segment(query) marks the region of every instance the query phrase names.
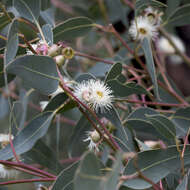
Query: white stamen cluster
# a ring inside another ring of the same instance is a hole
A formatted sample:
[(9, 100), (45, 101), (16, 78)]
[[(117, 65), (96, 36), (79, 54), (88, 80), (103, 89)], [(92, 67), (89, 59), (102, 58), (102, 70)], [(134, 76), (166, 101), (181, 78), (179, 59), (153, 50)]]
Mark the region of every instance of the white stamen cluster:
[(85, 142), (90, 141), (88, 146), (89, 150), (94, 151), (95, 151), (99, 152), (98, 143), (100, 139), (100, 137), (99, 133), (95, 130), (93, 131), (88, 131), (87, 134), (87, 138), (82, 141)]
[(133, 40), (143, 40), (146, 36), (146, 38), (154, 40), (157, 38), (158, 34), (158, 27), (160, 26), (161, 20), (161, 15), (163, 14), (158, 13), (158, 11), (157, 10), (153, 10), (153, 8), (149, 7), (148, 8), (144, 10), (144, 12), (143, 16), (139, 16), (134, 19), (136, 20), (133, 20), (129, 29), (129, 33)]
[(77, 84), (74, 90), (74, 95), (81, 101), (87, 105), (95, 111), (98, 112), (100, 111), (102, 113), (108, 110), (112, 107), (112, 103), (113, 99), (112, 90), (106, 85), (102, 81), (98, 80), (90, 79), (92, 80), (84, 81), (81, 83)]

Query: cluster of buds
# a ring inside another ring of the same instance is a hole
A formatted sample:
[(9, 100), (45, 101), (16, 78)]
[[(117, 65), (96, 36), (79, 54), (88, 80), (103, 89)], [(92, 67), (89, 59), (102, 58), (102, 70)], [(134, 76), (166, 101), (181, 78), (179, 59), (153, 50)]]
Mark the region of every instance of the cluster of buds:
[(63, 47), (59, 45), (59, 46), (55, 44), (54, 44), (49, 48), (48, 52), (48, 56), (49, 56), (53, 57), (55, 61), (58, 66), (62, 66), (64, 64), (65, 60), (68, 60), (73, 58), (74, 56), (74, 50), (70, 47), (61, 48)]
[[(60, 43), (59, 45), (55, 44), (52, 44), (54, 45), (50, 46), (46, 43), (40, 40), (39, 42), (35, 44), (31, 44), (32, 49), (39, 55), (46, 55), (54, 58), (55, 61), (58, 66), (62, 66), (64, 64), (65, 60), (68, 60), (73, 58), (75, 53), (74, 54), (74, 50), (70, 47), (63, 47)], [(34, 54), (33, 53), (31, 50), (27, 50), (27, 54), (30, 55)]]

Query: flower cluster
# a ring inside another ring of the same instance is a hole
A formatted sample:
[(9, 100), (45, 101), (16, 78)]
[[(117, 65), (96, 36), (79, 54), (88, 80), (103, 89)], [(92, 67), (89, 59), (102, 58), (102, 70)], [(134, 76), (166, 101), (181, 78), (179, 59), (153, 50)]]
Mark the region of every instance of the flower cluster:
[(148, 7), (148, 8), (144, 10), (143, 15), (144, 16), (139, 16), (134, 19), (136, 20), (133, 20), (129, 29), (129, 33), (133, 40), (143, 40), (145, 37), (150, 39), (154, 40), (157, 38), (158, 34), (158, 27), (160, 26), (161, 20), (161, 16), (162, 14), (158, 12), (159, 11), (153, 9), (152, 7)]
[(113, 99), (112, 90), (103, 82), (99, 80), (90, 79), (92, 80), (84, 81), (76, 85), (74, 91), (74, 95), (81, 101), (86, 104), (95, 111), (98, 112), (100, 111), (102, 113), (108, 110), (112, 107), (112, 103)]

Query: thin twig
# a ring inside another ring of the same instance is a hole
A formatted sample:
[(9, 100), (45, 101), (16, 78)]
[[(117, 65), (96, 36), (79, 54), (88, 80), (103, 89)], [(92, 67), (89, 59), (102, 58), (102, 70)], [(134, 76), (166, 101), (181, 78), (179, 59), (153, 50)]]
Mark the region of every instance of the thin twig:
[(39, 178), (35, 179), (28, 179), (16, 180), (4, 182), (0, 182), (0, 186), (7, 185), (16, 184), (25, 183), (40, 182), (47, 182), (54, 181), (57, 179), (55, 178)]

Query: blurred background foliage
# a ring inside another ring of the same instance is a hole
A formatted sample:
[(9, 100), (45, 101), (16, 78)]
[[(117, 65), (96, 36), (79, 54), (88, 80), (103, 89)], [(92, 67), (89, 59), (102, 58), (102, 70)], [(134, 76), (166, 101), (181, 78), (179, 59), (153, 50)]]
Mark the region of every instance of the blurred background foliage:
[[(129, 25), (134, 17), (135, 13), (130, 7), (126, 5), (125, 0), (41, 0), (41, 7), (39, 17), (40, 27), (47, 23), (53, 28), (67, 19), (79, 16), (84, 16), (92, 19), (94, 23), (105, 25), (112, 23), (117, 32), (128, 42), (131, 47), (135, 47), (128, 34)], [(48, 168), (56, 175), (70, 164), (66, 159), (68, 158), (68, 144), (71, 145), (71, 135), (74, 127), (78, 122), (81, 117), (80, 111), (76, 108), (65, 112), (62, 116), (58, 115), (52, 123), (48, 131), (43, 138), (39, 140), (31, 150), (23, 155), (23, 158), (26, 163), (36, 163)], [(0, 84), (1, 89), (0, 100), (0, 133), (8, 133), (10, 121), (10, 113), (14, 112), (17, 122), (21, 128), (30, 120), (40, 113), (40, 101), (49, 100), (48, 96), (42, 94), (37, 91), (31, 90), (27, 83), (23, 80), (16, 78), (12, 74), (8, 74), (8, 80), (16, 82), (9, 85), (11, 95), (12, 109), (9, 109), (9, 103), (6, 94), (4, 94), (4, 79), (3, 72), (0, 72)], [(76, 38), (63, 38), (63, 43), (71, 47), (77, 51), (90, 55), (103, 58), (109, 61), (119, 61), (127, 65), (133, 64), (138, 70), (140, 68), (136, 61), (127, 56), (126, 49), (123, 48), (118, 40), (112, 35), (93, 28), (84, 36)], [(126, 103), (128, 110), (123, 114), (122, 112), (122, 118), (128, 118), (127, 127), (134, 129), (141, 141), (148, 140), (156, 140), (160, 137), (153, 128), (147, 127), (151, 124), (145, 121), (145, 113), (154, 115), (154, 111), (149, 108), (133, 112), (131, 105)], [(177, 92), (184, 98), (189, 101), (190, 90), (189, 86), (190, 78), (189, 74), (190, 70), (189, 66), (185, 63), (179, 64), (174, 64), (169, 58), (165, 62), (168, 76)], [(68, 68), (69, 74), (74, 78), (85, 72), (88, 72), (99, 78), (104, 78), (107, 73), (111, 69), (111, 65), (95, 61), (79, 56), (75, 56), (69, 63)], [(186, 49), (186, 54), (190, 56), (190, 39), (189, 35), (190, 29), (189, 12), (181, 22), (165, 25), (166, 30), (180, 37), (185, 45)], [(159, 10), (164, 12), (164, 21), (180, 6), (185, 5), (190, 7), (189, 0), (163, 0), (158, 2), (164, 3), (160, 7), (156, 6)], [(86, 145), (83, 141), (85, 134), (90, 128), (89, 124), (82, 121), (80, 123), (83, 128), (77, 139), (72, 139), (77, 144), (73, 147), (74, 156), (80, 156), (87, 149)], [(32, 40), (38, 37), (37, 33), (29, 26), (22, 22), (19, 22), (18, 27), (20, 32), (23, 33), (28, 41)], [(19, 17), (20, 12), (13, 6), (13, 0), (1, 0), (1, 3), (5, 6), (11, 17)], [(178, 103), (176, 99), (159, 86), (159, 90), (161, 101), (169, 103)], [(7, 37), (10, 24), (8, 20), (1, 16), (0, 19), (0, 35)], [(38, 183), (33, 184), (15, 185), (8, 187), (0, 187), (1, 190), (8, 189), (36, 189)], [(6, 41), (0, 38), (0, 53), (3, 54)], [(26, 53), (26, 48), (19, 47), (18, 54), (21, 55)], [(176, 182), (174, 177), (168, 176), (167, 180), (172, 183)], [(3, 58), (1, 56), (0, 61), (0, 70), (3, 71)], [(142, 118), (142, 120), (134, 122), (136, 117)], [(174, 144), (169, 139), (167, 144)], [(165, 115), (172, 118), (170, 113)], [(174, 116), (173, 121), (178, 122)], [(141, 130), (138, 129), (138, 126), (142, 126)], [(20, 37), (20, 43), (24, 41)], [(167, 107), (162, 110), (170, 110)], [(142, 55), (142, 51), (138, 54)], [(129, 80), (131, 76), (127, 76)], [(154, 108), (156, 106), (148, 106)], [(123, 187), (123, 190), (128, 189)], [(24, 175), (23, 178), (28, 177)], [(141, 58), (144, 59), (143, 55)]]

